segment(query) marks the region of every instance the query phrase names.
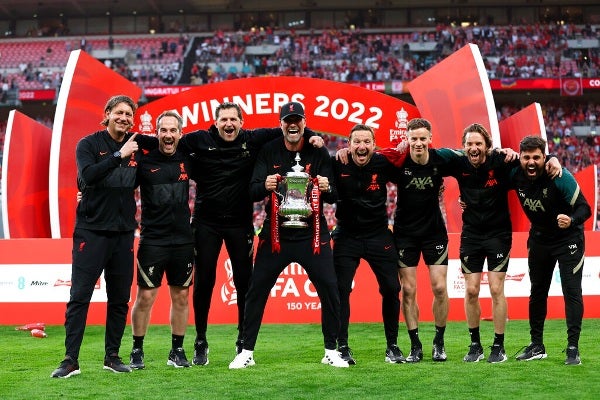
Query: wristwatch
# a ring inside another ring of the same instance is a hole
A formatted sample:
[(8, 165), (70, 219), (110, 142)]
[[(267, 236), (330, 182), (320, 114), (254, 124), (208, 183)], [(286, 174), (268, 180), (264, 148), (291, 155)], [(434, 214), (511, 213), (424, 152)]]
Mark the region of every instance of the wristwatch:
[(121, 159), (121, 152), (119, 151), (117, 151), (113, 153), (113, 157), (116, 158)]

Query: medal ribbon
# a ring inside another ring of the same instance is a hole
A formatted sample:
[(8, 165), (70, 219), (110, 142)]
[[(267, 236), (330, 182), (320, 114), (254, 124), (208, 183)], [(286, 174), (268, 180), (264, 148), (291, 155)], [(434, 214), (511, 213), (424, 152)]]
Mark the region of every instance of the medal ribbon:
[[(278, 212), (279, 210), (279, 197), (275, 189), (271, 194), (271, 243), (272, 253), (280, 253), (280, 239), (278, 226), (279, 224), (279, 216)], [(277, 179), (278, 183), (283, 179), (280, 175)]]
[(318, 184), (318, 180), (316, 177), (312, 179), (313, 186), (311, 192), (311, 205), (313, 216), (313, 254), (320, 254), (320, 210), (320, 192)]

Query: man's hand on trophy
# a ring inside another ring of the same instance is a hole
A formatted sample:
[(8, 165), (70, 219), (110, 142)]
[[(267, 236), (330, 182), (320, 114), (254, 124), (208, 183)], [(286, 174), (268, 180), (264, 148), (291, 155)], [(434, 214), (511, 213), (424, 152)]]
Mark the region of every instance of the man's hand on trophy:
[(321, 137), (316, 135), (309, 137), (309, 143), (313, 145), (316, 148), (320, 148), (324, 146), (324, 139)]
[(275, 191), (277, 188), (278, 183), (281, 179), (281, 175), (279, 174), (274, 174), (272, 175), (268, 175), (265, 181), (265, 187), (267, 191)]
[(317, 175), (318, 183), (319, 190), (322, 192), (329, 192), (331, 191), (331, 187), (329, 183), (328, 177), (324, 176)]

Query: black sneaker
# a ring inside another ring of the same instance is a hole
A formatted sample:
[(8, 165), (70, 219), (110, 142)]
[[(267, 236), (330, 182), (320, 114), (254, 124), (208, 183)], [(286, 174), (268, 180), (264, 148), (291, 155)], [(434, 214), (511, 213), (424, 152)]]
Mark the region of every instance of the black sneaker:
[(545, 346), (542, 344), (538, 344), (530, 343), (529, 345), (523, 348), (523, 352), (516, 357), (516, 361), (528, 361), (542, 359), (546, 359), (547, 355), (545, 351)]
[(407, 360), (403, 355), (402, 351), (400, 349), (396, 344), (392, 344), (387, 346), (386, 353), (385, 362), (392, 363), (403, 363), (407, 362)]
[(433, 343), (432, 354), (432, 360), (436, 362), (443, 362), (447, 360), (447, 356), (445, 350), (444, 345), (439, 343)]
[(209, 363), (208, 356), (209, 350), (207, 341), (196, 341), (194, 345), (194, 356), (192, 361), (193, 365), (208, 365)]
[(565, 351), (567, 356), (565, 360), (565, 365), (580, 365), (581, 363), (579, 352), (577, 347), (573, 346), (568, 346), (566, 350)]
[(53, 371), (51, 375), (52, 378), (68, 378), (72, 376), (80, 374), (79, 364), (75, 359), (75, 361), (70, 358), (65, 358), (60, 364), (58, 368)]
[(483, 348), (480, 343), (474, 342), (472, 342), (469, 348), (469, 349), (468, 353), (464, 356), (463, 361), (468, 362), (478, 362), (484, 358), (484, 355)]
[(180, 348), (171, 349), (170, 353), (168, 358), (167, 365), (172, 366), (176, 368), (186, 368), (192, 366), (188, 361), (183, 348), (179, 347)]
[(356, 363), (355, 359), (353, 357), (351, 349), (346, 345), (342, 345), (344, 346), (339, 346), (337, 350), (340, 354), (342, 359), (348, 362), (349, 365), (355, 365)]
[(243, 345), (244, 343), (243, 339), (238, 339), (236, 342), (236, 354), (240, 354), (243, 349)]
[(130, 367), (133, 369), (143, 369), (145, 368), (144, 359), (144, 353), (142, 349), (138, 348), (133, 348), (130, 354)]
[(488, 363), (501, 363), (507, 360), (507, 358), (504, 347), (499, 344), (495, 344), (490, 347), (492, 348), (491, 349), (490, 354), (487, 360)]
[(416, 363), (420, 362), (423, 358), (423, 354), (422, 347), (414, 346), (412, 346), (411, 349), (409, 356), (406, 357), (405, 362), (410, 363)]
[(104, 365), (103, 369), (109, 370), (116, 373), (128, 373), (132, 371), (130, 367), (122, 362), (121, 358), (117, 354), (113, 354), (108, 356), (105, 356), (104, 361)]

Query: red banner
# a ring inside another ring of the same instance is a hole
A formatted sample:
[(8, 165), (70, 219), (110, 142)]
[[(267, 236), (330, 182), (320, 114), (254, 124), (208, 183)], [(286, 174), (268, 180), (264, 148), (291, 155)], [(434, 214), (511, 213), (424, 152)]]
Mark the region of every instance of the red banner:
[[(504, 78), (506, 79), (490, 79), (490, 86), (493, 91), (519, 91), (542, 90), (555, 90), (560, 89), (561, 84), (559, 79), (546, 78), (528, 79)], [(396, 81), (390, 81), (348, 82), (348, 84), (359, 87), (388, 94), (399, 94), (408, 93), (406, 86), (411, 82), (398, 80)], [(195, 86), (154, 86), (147, 87), (142, 91), (147, 98), (158, 98), (179, 93), (193, 88)], [(38, 89), (36, 90), (20, 90), (19, 99), (24, 102), (31, 101), (44, 101), (53, 100), (55, 96), (55, 89)], [(582, 89), (591, 90), (600, 90), (600, 77), (580, 79)]]
[(51, 101), (55, 99), (56, 93), (56, 89), (42, 89), (38, 90), (19, 90), (19, 98), (22, 102), (31, 101)]
[(48, 181), (49, 175), (48, 168), (50, 155), (51, 129), (13, 109), (9, 114), (3, 154), (1, 202), (2, 210), (4, 237), (8, 239), (13, 238), (49, 238), (51, 233), (48, 198)]
[(316, 131), (346, 137), (355, 124), (367, 124), (375, 129), (377, 146), (387, 147), (404, 136), (407, 120), (419, 116), (419, 112), (415, 106), (393, 97), (352, 85), (326, 80), (296, 77), (264, 77), (232, 80), (200, 86), (153, 101), (140, 108), (136, 114), (134, 129), (142, 133), (153, 133), (155, 118), (164, 110), (174, 109), (181, 113), (184, 120), (184, 132), (189, 132), (199, 129), (207, 129), (214, 121), (214, 111), (220, 102), (229, 101), (239, 104), (244, 114), (244, 128), (250, 128), (279, 126), (278, 112), (281, 106), (290, 101), (298, 101), (304, 105), (308, 127)]
[[(69, 299), (72, 239), (21, 239), (17, 240), (0, 240), (0, 272), (2, 287), (0, 294), (0, 324), (22, 325), (33, 322), (41, 322), (58, 325), (64, 323), (65, 304)], [(321, 305), (315, 289), (302, 267), (296, 263), (292, 263), (280, 274), (270, 293), (263, 321), (267, 323), (319, 323), (321, 315)], [(514, 233), (510, 264), (505, 284), (509, 319), (528, 319), (528, 297), (530, 288), (527, 263), (526, 233)], [(354, 282), (351, 298), (351, 322), (381, 322), (380, 301), (376, 279), (367, 264), (361, 260)], [(209, 323), (237, 323), (237, 299), (229, 257), (224, 249), (219, 256), (215, 289), (213, 293)], [(587, 231), (586, 236), (586, 255), (582, 285), (585, 305), (584, 318), (600, 318), (600, 233)], [(447, 283), (450, 300), (449, 321), (464, 321), (464, 305), (465, 283), (458, 258), (460, 234), (449, 234), (449, 254), (450, 258)], [(430, 288), (428, 270), (422, 263), (417, 269), (419, 293), (418, 299), (422, 321), (433, 321), (431, 303), (433, 298)], [(105, 286), (102, 280), (94, 292), (88, 318), (88, 324), (104, 324), (106, 319)], [(170, 300), (168, 285), (162, 285), (150, 319), (152, 324), (169, 324)], [(564, 305), (559, 276), (552, 279), (549, 301), (548, 318), (564, 318)], [(482, 318), (491, 317), (491, 299), (488, 282), (484, 273), (481, 286)], [(131, 293), (131, 305), (136, 294), (135, 284)], [(193, 324), (193, 317), (190, 312), (189, 324)]]
[(71, 53), (62, 81), (54, 121), (50, 157), (50, 173), (49, 196), (52, 238), (72, 237), (75, 221), (77, 182), (77, 169), (75, 157), (75, 150), (78, 142), (83, 136), (105, 128), (100, 124), (104, 116), (104, 108), (109, 97), (120, 94), (129, 96), (136, 102), (141, 94), (141, 89), (131, 82), (102, 63), (81, 50), (76, 50)]

